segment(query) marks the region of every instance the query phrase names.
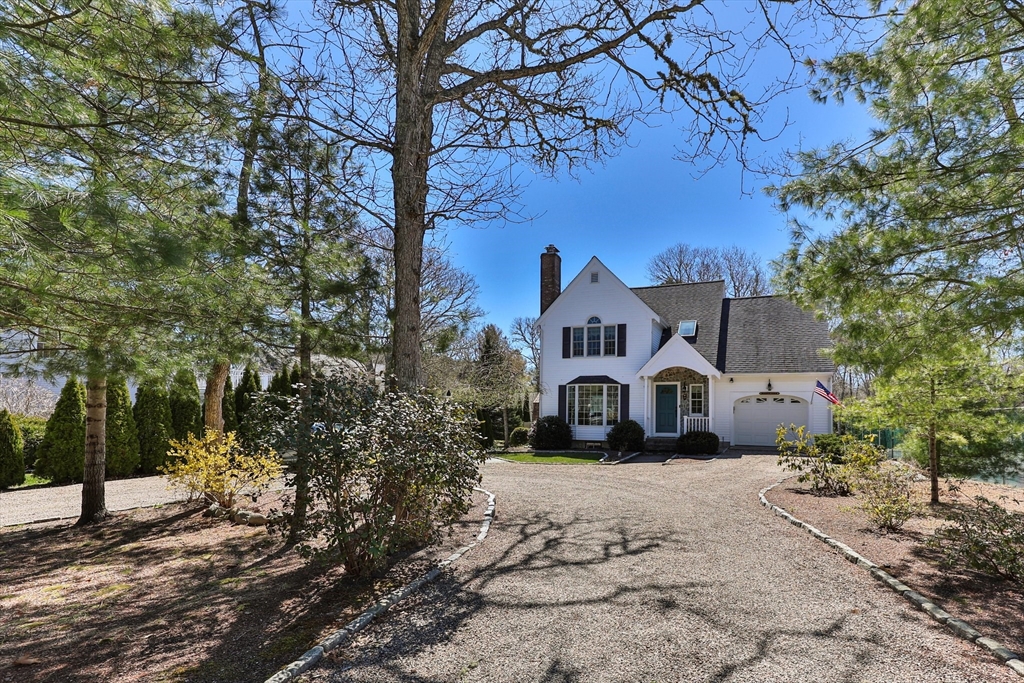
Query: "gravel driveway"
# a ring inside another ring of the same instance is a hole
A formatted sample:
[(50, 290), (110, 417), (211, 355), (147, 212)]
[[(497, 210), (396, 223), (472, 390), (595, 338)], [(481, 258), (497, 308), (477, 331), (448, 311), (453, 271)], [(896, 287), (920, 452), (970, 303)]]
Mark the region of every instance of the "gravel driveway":
[(492, 463), (485, 465), (483, 486), (497, 495), (497, 516), (487, 541), (467, 555), (448, 576), (396, 608), (304, 679), (310, 681), (550, 681), (758, 681), (829, 683), (835, 681), (921, 682), (1000, 681), (1020, 683), (1021, 678), (976, 647), (949, 634), (858, 568), (758, 505), (756, 491), (780, 477), (772, 457), (750, 455), (741, 459), (600, 467)]
[[(0, 526), (17, 525), (45, 519), (77, 517), (81, 511), (81, 484), (63, 486), (34, 488), (25, 490), (0, 492)], [(170, 488), (166, 479), (162, 475), (109, 481), (105, 483), (105, 499), (107, 510), (114, 511), (163, 504), (186, 499), (188, 493), (182, 489)]]

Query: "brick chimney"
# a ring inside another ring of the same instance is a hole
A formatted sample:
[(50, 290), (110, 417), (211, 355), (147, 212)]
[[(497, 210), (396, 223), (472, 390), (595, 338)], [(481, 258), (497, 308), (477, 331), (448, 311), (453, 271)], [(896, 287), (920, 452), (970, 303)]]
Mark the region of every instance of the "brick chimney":
[(548, 245), (540, 257), (541, 262), (540, 275), (540, 312), (542, 315), (561, 293), (561, 260), (557, 248), (553, 245)]

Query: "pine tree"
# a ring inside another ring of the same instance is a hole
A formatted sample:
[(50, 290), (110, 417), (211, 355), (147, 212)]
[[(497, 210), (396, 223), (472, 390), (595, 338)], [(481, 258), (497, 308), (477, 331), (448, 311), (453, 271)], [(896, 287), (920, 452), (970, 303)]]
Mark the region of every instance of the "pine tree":
[(182, 369), (175, 374), (172, 380), (169, 392), (169, 400), (171, 416), (171, 438), (178, 441), (183, 441), (187, 439), (189, 432), (200, 437), (203, 433), (203, 423), (202, 406), (195, 374), (191, 369)]
[(224, 424), (223, 431), (226, 433), (238, 430), (238, 421), (236, 417), (235, 406), (236, 401), (231, 380), (229, 375), (225, 383), (224, 394), (222, 402), (222, 413)]
[(140, 445), (137, 427), (132, 408), (128, 386), (124, 379), (110, 380), (107, 389), (106, 437), (106, 476), (111, 477), (125, 477), (134, 473), (140, 464)]
[(21, 432), (8, 411), (5, 409), (0, 412), (0, 489), (16, 486), (24, 483), (25, 475), (25, 467), (23, 451), (23, 440)]
[(235, 419), (237, 424), (241, 424), (256, 394), (262, 391), (258, 368), (252, 364), (247, 364), (240, 379), (238, 388), (235, 392)]
[(85, 388), (74, 376), (65, 383), (53, 413), (47, 423), (46, 431), (37, 456), (36, 471), (42, 476), (50, 479), (56, 483), (81, 482), (84, 474), (85, 442)]
[(138, 434), (141, 472), (145, 474), (155, 474), (160, 466), (164, 464), (169, 447), (168, 441), (171, 433), (171, 413), (168, 395), (161, 384), (150, 381), (141, 384), (137, 391), (133, 414)]

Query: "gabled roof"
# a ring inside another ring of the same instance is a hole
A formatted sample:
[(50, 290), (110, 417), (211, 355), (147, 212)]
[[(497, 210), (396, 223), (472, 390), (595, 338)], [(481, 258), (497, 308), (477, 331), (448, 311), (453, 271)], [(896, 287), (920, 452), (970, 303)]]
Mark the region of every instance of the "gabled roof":
[[(679, 322), (685, 320), (697, 320), (698, 324), (696, 337), (687, 338), (695, 349), (713, 366), (718, 366), (718, 360), (722, 305), (725, 294), (725, 284), (723, 279), (707, 282), (676, 284), (631, 288), (633, 292), (670, 326), (669, 335), (675, 334), (675, 329)], [(662, 338), (662, 346), (670, 337)]]
[[(631, 293), (635, 295), (635, 291), (628, 287), (606, 266), (596, 256), (592, 256), (586, 265), (560, 293), (544, 312), (537, 319), (536, 325), (541, 325), (551, 312), (554, 309), (567, 300), (567, 293), (584, 283), (584, 274), (589, 274), (594, 268), (599, 266), (611, 279), (612, 283), (626, 293)], [(653, 320), (659, 314), (644, 301), (640, 299), (639, 304), (645, 307)]]
[(636, 377), (653, 376), (665, 369), (672, 367), (686, 367), (705, 375), (720, 377), (721, 373), (683, 337), (676, 334), (671, 337), (645, 365), (636, 373)]
[(773, 296), (727, 299), (723, 308), (727, 331), (724, 358), (720, 358), (719, 366), (725, 373), (800, 372), (834, 372), (834, 362), (821, 354), (818, 350), (832, 346), (825, 322), (816, 319), (813, 313), (802, 310), (788, 300)]

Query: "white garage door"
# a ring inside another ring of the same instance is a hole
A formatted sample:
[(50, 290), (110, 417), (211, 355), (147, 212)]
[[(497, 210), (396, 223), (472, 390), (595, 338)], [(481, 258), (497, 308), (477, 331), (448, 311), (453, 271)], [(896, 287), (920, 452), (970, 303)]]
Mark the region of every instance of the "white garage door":
[(775, 446), (776, 430), (779, 424), (803, 426), (808, 423), (808, 403), (802, 399), (785, 396), (758, 397), (752, 396), (736, 401), (734, 408), (734, 440), (737, 445), (750, 445)]

